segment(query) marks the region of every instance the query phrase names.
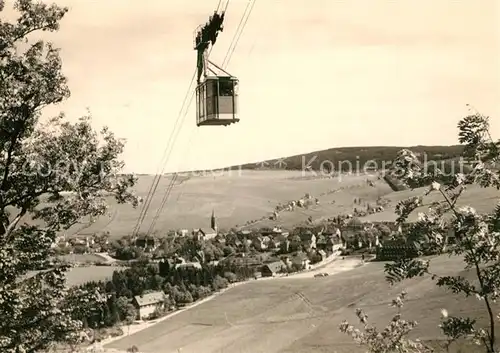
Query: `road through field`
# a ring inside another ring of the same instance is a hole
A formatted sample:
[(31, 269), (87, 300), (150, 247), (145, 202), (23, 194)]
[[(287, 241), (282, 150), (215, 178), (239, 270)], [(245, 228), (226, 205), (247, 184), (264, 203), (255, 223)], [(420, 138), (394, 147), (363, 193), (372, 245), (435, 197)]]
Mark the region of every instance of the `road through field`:
[[(223, 352), (280, 353), (339, 353), (360, 351), (350, 338), (338, 332), (338, 326), (344, 318), (356, 324), (354, 311), (355, 307), (364, 307), (373, 322), (387, 324), (394, 313), (388, 308), (392, 298), (405, 288), (409, 293), (409, 300), (403, 314), (422, 323), (415, 333), (426, 337), (437, 333), (440, 308), (445, 307), (455, 315), (475, 313), (478, 307), (476, 302), (448, 295), (442, 289), (436, 289), (430, 279), (420, 278), (390, 288), (384, 280), (383, 263), (368, 263), (353, 269), (325, 277), (314, 278), (312, 273), (291, 278), (250, 282), (231, 289), (213, 299), (144, 330), (109, 344), (105, 347), (123, 350), (135, 345), (144, 353), (219, 353)], [(436, 259), (434, 267), (441, 274), (457, 273), (462, 264), (457, 260), (444, 257)], [(341, 268), (338, 261), (318, 271), (332, 273)], [(356, 263), (345, 262), (344, 270), (349, 268)]]
[[(291, 275), (276, 277), (264, 277), (259, 279), (259, 281), (277, 280), (281, 279), (300, 278), (312, 277), (316, 274), (321, 273), (335, 274), (355, 268), (363, 264), (359, 258), (350, 258), (346, 260), (342, 259), (336, 255), (333, 255), (321, 262), (312, 266), (308, 271), (290, 274)], [(187, 310), (191, 310), (196, 307), (210, 300), (212, 300), (217, 296), (222, 294), (226, 291), (248, 282), (239, 282), (233, 284), (224, 290), (196, 302), (189, 306), (171, 313), (157, 320), (142, 322), (131, 327), (122, 328), (132, 334), (144, 330), (165, 320), (169, 320), (174, 316), (178, 315)], [(106, 345), (107, 345), (123, 338), (122, 336), (108, 338), (100, 343)], [(92, 346), (88, 348), (92, 350)]]

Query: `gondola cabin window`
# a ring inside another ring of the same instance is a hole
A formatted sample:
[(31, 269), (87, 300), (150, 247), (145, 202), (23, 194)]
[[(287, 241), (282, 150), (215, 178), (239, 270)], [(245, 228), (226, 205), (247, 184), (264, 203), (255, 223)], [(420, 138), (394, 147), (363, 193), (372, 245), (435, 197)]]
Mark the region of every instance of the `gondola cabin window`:
[(196, 90), (197, 112), (197, 125), (221, 125), (225, 126), (240, 121), (237, 117), (238, 80), (234, 77), (218, 76), (210, 76), (198, 85)]

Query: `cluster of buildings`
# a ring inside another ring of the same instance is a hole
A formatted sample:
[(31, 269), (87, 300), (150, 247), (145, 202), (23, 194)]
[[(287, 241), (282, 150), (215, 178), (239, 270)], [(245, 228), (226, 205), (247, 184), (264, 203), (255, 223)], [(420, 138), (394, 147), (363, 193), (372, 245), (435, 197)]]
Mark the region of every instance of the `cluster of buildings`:
[[(256, 277), (273, 277), (290, 269), (294, 271), (309, 269), (313, 261), (311, 255), (316, 256), (318, 261), (325, 260), (329, 255), (339, 253), (343, 246), (339, 230), (333, 230), (329, 231), (324, 229), (318, 232), (312, 230), (302, 229), (291, 233), (276, 227), (272, 229), (264, 229), (258, 232), (240, 231), (232, 237), (227, 237), (217, 234), (208, 240), (219, 241), (237, 248), (247, 245), (254, 246), (256, 250), (261, 250), (261, 254), (273, 253), (268, 258), (258, 254), (237, 253), (220, 261), (230, 261), (235, 264), (254, 268)], [(133, 301), (138, 313), (137, 319), (143, 319), (149, 317), (161, 304), (165, 302), (166, 296), (163, 292), (154, 292), (140, 296), (136, 296)], [(187, 261), (181, 257), (177, 257), (161, 260), (168, 262), (169, 266), (176, 268), (192, 268), (201, 269), (201, 263), (196, 261)], [(219, 261), (215, 261), (211, 265), (217, 265)], [(191, 235), (200, 234), (194, 231)], [(207, 234), (212, 234), (207, 229)]]
[[(167, 235), (171, 237), (186, 237), (190, 236), (195, 238), (201, 241), (207, 241), (215, 238), (219, 235), (219, 231), (214, 212), (212, 214), (210, 221), (210, 227), (191, 229), (193, 230), (186, 229), (182, 229), (174, 231), (169, 232)], [(160, 244), (159, 239), (153, 236), (141, 235), (137, 236), (132, 240), (135, 246), (145, 249), (147, 252), (151, 252), (157, 249)]]
[(106, 252), (109, 245), (109, 241), (108, 236), (104, 234), (84, 235), (84, 236), (62, 234), (57, 236), (53, 244), (52, 243), (52, 248), (61, 250), (62, 252), (66, 252), (70, 254), (101, 253)]

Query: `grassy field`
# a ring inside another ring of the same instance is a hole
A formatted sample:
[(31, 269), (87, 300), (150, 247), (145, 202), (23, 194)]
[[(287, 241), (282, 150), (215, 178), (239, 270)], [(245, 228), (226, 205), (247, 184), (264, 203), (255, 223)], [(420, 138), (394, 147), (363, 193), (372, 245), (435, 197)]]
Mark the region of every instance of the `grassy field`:
[[(356, 346), (349, 337), (338, 332), (338, 325), (345, 319), (356, 325), (354, 310), (358, 307), (364, 308), (372, 322), (378, 326), (387, 324), (394, 313), (388, 307), (392, 298), (405, 288), (409, 294), (408, 301), (403, 310), (404, 317), (419, 321), (419, 326), (414, 332), (415, 336), (428, 340), (440, 339), (438, 329), (440, 309), (445, 307), (451, 315), (467, 315), (484, 320), (481, 302), (456, 296), (438, 288), (428, 278), (420, 278), (392, 287), (385, 282), (382, 263), (371, 263), (358, 268), (327, 277), (317, 278), (280, 279), (267, 281), (258, 281), (238, 286), (207, 302), (164, 321), (152, 327), (110, 344), (109, 348), (124, 349), (136, 344), (143, 353), (199, 353), (239, 352), (244, 353), (349, 353), (365, 352), (362, 348)], [(432, 270), (442, 275), (460, 273), (463, 265), (459, 259), (440, 257), (433, 260)], [(464, 352), (475, 352), (477, 349)]]
[[(228, 229), (232, 227), (245, 228), (280, 225), (285, 228), (291, 228), (306, 221), (310, 217), (317, 221), (344, 213), (352, 213), (354, 209), (354, 198), (362, 198), (365, 202), (374, 205), (377, 197), (385, 197), (393, 203), (383, 212), (368, 216), (365, 220), (395, 220), (394, 207), (398, 201), (414, 195), (421, 194), (424, 190), (393, 192), (387, 184), (373, 175), (347, 175), (329, 178), (316, 177), (312, 174), (303, 175), (301, 171), (264, 171), (234, 170), (230, 173), (226, 170), (225, 175), (213, 176), (184, 176), (172, 189), (164, 208), (160, 213), (154, 229), (157, 234), (163, 234), (170, 229), (209, 227), (213, 209), (218, 221), (219, 228)], [(130, 205), (118, 205), (111, 199), (109, 216), (101, 217), (96, 223), (86, 227), (81, 225), (70, 230), (68, 234), (93, 234), (97, 232), (108, 231), (112, 237), (120, 237), (131, 233), (135, 226), (140, 213), (140, 208), (134, 210)], [(490, 189), (481, 189), (472, 187), (464, 195), (462, 203), (471, 204), (481, 210), (491, 210), (500, 195), (498, 191)], [(281, 212), (277, 221), (268, 220), (276, 205), (299, 199), (307, 193), (318, 198), (321, 204), (306, 209), (298, 209), (293, 212)], [(141, 232), (147, 232), (159, 208), (163, 197), (172, 178), (166, 175), (161, 179), (141, 228)], [(153, 180), (153, 176), (140, 176), (136, 189), (139, 196), (146, 198), (150, 186)], [(372, 180), (375, 186), (369, 186), (365, 180)], [(249, 225), (244, 225), (248, 221), (255, 221)], [(435, 199), (437, 195), (428, 199)]]
[[(242, 226), (247, 221), (269, 217), (277, 204), (299, 199), (309, 192), (314, 197), (319, 197), (322, 204), (304, 212), (284, 213), (278, 223), (285, 227), (290, 227), (304, 220), (309, 216), (318, 217), (327, 215), (332, 216), (352, 209), (354, 197), (364, 197), (372, 199), (392, 192), (383, 181), (376, 188), (366, 185), (366, 179), (375, 177), (359, 176), (348, 176), (329, 178), (316, 178), (310, 174), (305, 176), (299, 171), (248, 171), (244, 170), (239, 173), (233, 170), (231, 174), (219, 176), (195, 176), (178, 183), (172, 188), (167, 202), (156, 223), (155, 229), (161, 233), (169, 229), (209, 227), (213, 209), (218, 220), (219, 228), (230, 228), (238, 225)], [(91, 234), (101, 231), (109, 231), (112, 237), (120, 237), (131, 233), (140, 214), (140, 208), (134, 210), (130, 205), (118, 205), (111, 200), (110, 214), (100, 219), (89, 227), (84, 228), (80, 226), (69, 231), (70, 234)], [(161, 179), (140, 231), (146, 232), (155, 216), (170, 182), (171, 178), (167, 176)], [(136, 187), (138, 195), (146, 198), (150, 186), (153, 180), (153, 176), (141, 176)], [(343, 189), (333, 195), (327, 193), (339, 189)], [(335, 198), (336, 205), (328, 204)], [(266, 221), (258, 226), (265, 225)]]
[(67, 286), (73, 286), (83, 284), (90, 281), (102, 281), (107, 280), (112, 278), (113, 272), (124, 268), (122, 268), (115, 266), (89, 266), (85, 267), (77, 267), (71, 268), (68, 272), (66, 276)]
[[(125, 267), (113, 266), (95, 266), (75, 267), (69, 268), (66, 274), (66, 283), (68, 287), (77, 286), (92, 281), (105, 281), (112, 278), (114, 271), (125, 269)], [(29, 271), (26, 277), (29, 277), (40, 271)]]
[(106, 263), (107, 259), (97, 254), (70, 254), (66, 255), (58, 256), (61, 260), (73, 263), (80, 263), (84, 264), (89, 263)]

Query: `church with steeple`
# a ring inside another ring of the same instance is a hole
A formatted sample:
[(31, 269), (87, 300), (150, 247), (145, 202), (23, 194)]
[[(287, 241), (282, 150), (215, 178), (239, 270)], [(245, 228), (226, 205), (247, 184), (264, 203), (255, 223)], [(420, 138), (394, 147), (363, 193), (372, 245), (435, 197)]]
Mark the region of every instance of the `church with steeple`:
[(217, 221), (216, 219), (214, 210), (213, 209), (212, 214), (210, 220), (210, 226), (206, 228), (202, 228), (194, 230), (193, 235), (199, 240), (207, 240), (215, 238), (218, 234), (218, 228)]

